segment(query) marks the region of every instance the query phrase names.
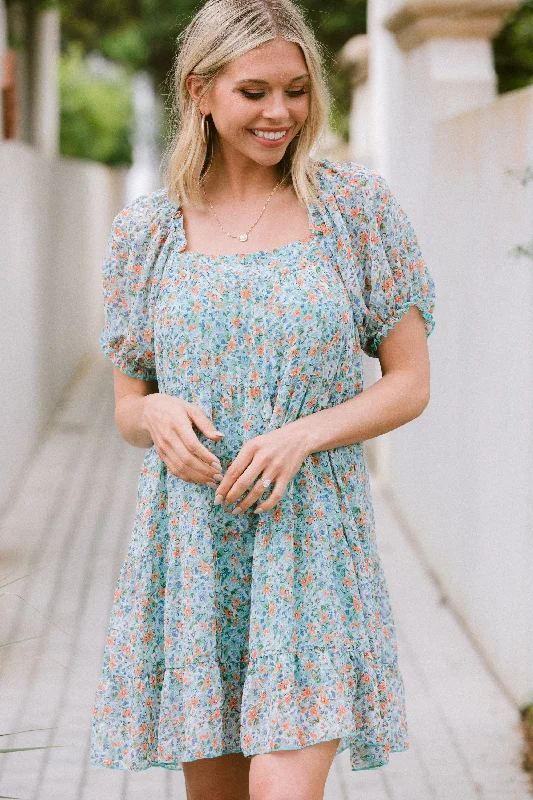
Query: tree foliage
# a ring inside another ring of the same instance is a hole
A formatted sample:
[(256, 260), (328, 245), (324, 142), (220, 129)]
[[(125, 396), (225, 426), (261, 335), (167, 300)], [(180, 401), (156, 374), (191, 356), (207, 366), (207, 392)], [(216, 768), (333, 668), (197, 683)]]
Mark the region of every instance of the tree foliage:
[[(64, 40), (78, 40), (88, 50), (96, 49), (128, 66), (146, 68), (154, 77), (159, 88), (164, 90), (175, 52), (177, 35), (203, 3), (196, 0), (47, 0), (59, 3), (62, 9), (63, 31)], [(533, 0), (527, 0), (509, 15), (502, 30), (494, 41), (494, 54), (500, 92), (525, 86), (533, 82)], [(366, 0), (331, 0), (326, 4), (321, 0), (298, 0), (319, 40), (326, 47), (326, 58), (334, 85), (336, 76), (335, 54), (352, 35), (366, 32)], [(342, 93), (334, 91), (337, 101), (342, 104)]]
[[(156, 89), (165, 101), (167, 113), (171, 77), (177, 37), (203, 3), (196, 0), (38, 0), (37, 5), (44, 8), (53, 5), (60, 6), (62, 21), (62, 51), (66, 54), (70, 43), (75, 42), (83, 54), (96, 51), (123, 66), (127, 73), (140, 69), (146, 69), (153, 78)], [(347, 135), (350, 94), (348, 76), (339, 70), (335, 55), (351, 36), (366, 32), (366, 0), (329, 0), (326, 8), (323, 0), (297, 0), (322, 45), (334, 103), (331, 120), (332, 127), (343, 135)], [(533, 0), (528, 0), (511, 13), (493, 45), (499, 92), (520, 88), (533, 82)], [(21, 0), (26, 4), (34, 6), (33, 0)], [(87, 89), (86, 98), (88, 103), (92, 93)], [(168, 129), (168, 118), (163, 125)]]
[[(152, 75), (156, 89), (164, 99), (167, 115), (170, 98), (172, 69), (177, 47), (177, 37), (203, 3), (196, 0), (45, 0), (49, 2), (57, 2), (61, 9), (62, 27), (62, 48), (65, 52), (71, 42), (76, 42), (84, 53), (98, 51), (130, 72), (144, 68)], [(322, 46), (333, 99), (331, 126), (346, 138), (348, 131), (347, 119), (350, 97), (348, 77), (336, 65), (336, 54), (349, 37), (366, 30), (366, 0), (331, 0), (326, 11), (323, 3), (316, 0), (306, 0), (301, 7)], [(169, 122), (167, 117), (163, 123), (166, 136)], [(77, 126), (71, 124), (68, 131), (75, 130)], [(71, 134), (65, 133), (65, 143)]]
[[(81, 42), (87, 50), (98, 49), (107, 55), (134, 67), (149, 69), (159, 85), (163, 84), (171, 68), (176, 49), (176, 38), (203, 3), (193, 0), (59, 0), (62, 10), (62, 27), (64, 40), (76, 39)], [(300, 4), (321, 43), (325, 46), (327, 59), (333, 61), (336, 53), (351, 36), (366, 31), (366, 0), (330, 0), (325, 10), (323, 0), (306, 0)]]
[(520, 88), (533, 83), (533, 0), (522, 3), (518, 9), (509, 15), (500, 33), (493, 42), (495, 65), (498, 77), (498, 89), (500, 93)]
[(112, 166), (132, 164), (132, 141), (134, 120), (131, 88), (127, 76), (120, 70), (115, 74), (98, 74), (90, 68), (90, 63), (84, 59), (80, 45), (70, 41), (66, 52), (61, 54), (60, 69), (60, 151), (62, 155), (102, 162)]

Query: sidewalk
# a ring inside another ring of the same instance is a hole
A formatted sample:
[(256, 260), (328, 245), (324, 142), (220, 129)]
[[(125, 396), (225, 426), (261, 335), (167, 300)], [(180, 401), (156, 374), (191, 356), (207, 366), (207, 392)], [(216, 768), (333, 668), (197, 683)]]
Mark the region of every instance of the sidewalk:
[[(53, 744), (61, 747), (0, 756), (0, 794), (30, 800), (185, 800), (183, 773), (157, 768), (135, 773), (95, 768), (88, 765), (91, 712), (114, 589), (127, 548), (134, 517), (138, 474), (145, 451), (127, 446), (113, 425), (112, 366), (101, 357), (78, 384), (28, 469), (19, 495), (0, 524), (0, 578), (34, 573), (7, 587), (8, 594), (0, 597), (0, 643), (38, 636), (15, 646), (0, 649), (0, 733), (43, 727), (52, 729), (2, 738), (2, 747), (36, 747)], [(528, 800), (527, 781), (520, 768), (519, 714), (488, 671), (417, 556), (379, 486), (373, 490), (379, 544), (399, 636), (399, 657), (405, 684), (411, 749), (392, 755), (388, 765), (372, 771), (350, 771), (348, 750), (334, 759), (326, 789), (327, 800)]]

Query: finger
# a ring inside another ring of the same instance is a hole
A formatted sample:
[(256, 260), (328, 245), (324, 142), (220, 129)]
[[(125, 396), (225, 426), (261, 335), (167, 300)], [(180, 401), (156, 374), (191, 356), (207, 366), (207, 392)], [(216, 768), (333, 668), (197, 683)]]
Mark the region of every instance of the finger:
[[(186, 481), (210, 485), (215, 488), (219, 485), (212, 475), (206, 474), (204, 468), (200, 471), (185, 465), (185, 461), (187, 452), (182, 444), (178, 444), (177, 450), (168, 450), (156, 448), (157, 453), (160, 460), (165, 463), (168, 471), (176, 477)], [(183, 460), (177, 453), (184, 454)]]
[(221, 481), (222, 468), (218, 466), (210, 466), (190, 452), (177, 434), (170, 437), (160, 448), (165, 458), (168, 459), (169, 463), (179, 465), (180, 475), (186, 475), (188, 479), (193, 476), (196, 482), (217, 482), (216, 474)]
[(253, 512), (260, 514), (270, 510), (277, 504), (283, 495), (288, 483), (287, 481), (281, 478), (278, 478), (271, 495), (259, 504)]
[(189, 453), (196, 458), (199, 462), (210, 465), (215, 462), (220, 466), (220, 459), (209, 451), (198, 439), (193, 430), (189, 419), (185, 419), (179, 426), (176, 431), (179, 438)]
[(248, 487), (257, 475), (262, 471), (263, 467), (261, 464), (257, 463), (255, 467), (255, 473), (248, 473), (252, 475), (247, 481), (242, 481), (236, 488), (235, 485), (239, 480), (254, 458), (254, 451), (245, 444), (236, 459), (230, 465), (226, 471), (224, 477), (217, 490), (217, 494), (226, 499), (227, 504), (235, 502)]
[[(263, 486), (262, 481), (268, 477), (263, 474), (252, 487), (245, 497), (238, 501), (238, 507), (243, 513), (249, 509), (251, 505), (261, 498), (267, 491), (270, 487)], [(274, 480), (274, 477), (270, 477), (271, 484)], [(236, 509), (234, 508), (232, 513), (235, 513)]]
[(212, 480), (207, 480), (199, 473), (193, 470), (183, 470), (181, 465), (177, 464), (174, 466), (167, 464), (167, 470), (176, 477), (188, 483), (194, 483), (200, 485), (205, 485), (215, 492), (218, 485), (216, 481)]
[(178, 461), (162, 458), (167, 467), (167, 470), (176, 477), (189, 483), (194, 483), (207, 486), (215, 490), (219, 484), (212, 478), (208, 478), (206, 479), (204, 475), (196, 470), (184, 468), (182, 464)]
[(187, 412), (190, 417), (198, 429), (205, 435), (210, 438), (222, 438), (224, 434), (220, 431), (218, 431), (216, 427), (205, 413), (199, 406), (192, 404), (187, 404)]
[[(225, 495), (226, 502), (231, 504), (235, 502), (251, 487), (255, 480), (262, 470), (262, 466), (257, 464), (257, 460), (253, 460), (249, 465), (235, 481)], [(222, 493), (223, 491), (222, 485), (226, 479), (227, 473), (220, 485), (218, 493)]]

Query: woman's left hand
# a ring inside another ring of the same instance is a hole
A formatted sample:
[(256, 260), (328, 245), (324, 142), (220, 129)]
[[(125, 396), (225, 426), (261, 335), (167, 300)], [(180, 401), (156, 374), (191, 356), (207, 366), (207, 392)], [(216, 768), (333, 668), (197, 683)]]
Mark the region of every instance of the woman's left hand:
[[(216, 491), (216, 496), (221, 496), (225, 506), (235, 503), (252, 485), (257, 478), (261, 476), (248, 493), (232, 511), (225, 509), (229, 513), (243, 513), (265, 493), (272, 487), (272, 493), (253, 512), (268, 511), (281, 499), (288, 484), (298, 471), (306, 457), (310, 454), (306, 446), (306, 434), (304, 426), (289, 424), (253, 438), (245, 442), (238, 455), (228, 468)], [(270, 487), (264, 487), (261, 482), (266, 478), (271, 481)]]

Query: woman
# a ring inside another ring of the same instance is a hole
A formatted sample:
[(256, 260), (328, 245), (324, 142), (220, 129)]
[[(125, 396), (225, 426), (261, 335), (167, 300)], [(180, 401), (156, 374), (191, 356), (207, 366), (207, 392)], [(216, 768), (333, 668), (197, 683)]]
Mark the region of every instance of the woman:
[[(185, 31), (175, 69), (178, 127), (167, 164), (166, 187), (134, 200), (115, 219), (103, 269), (106, 318), (100, 344), (114, 365), (117, 428), (128, 443), (149, 448), (141, 469), (135, 527), (116, 590), (93, 718), (91, 764), (139, 771), (154, 764), (184, 771), (189, 800), (257, 800), (321, 798), (333, 756), (349, 747), (351, 769), (377, 768), (408, 747), (403, 688), (389, 598), (377, 548), (364, 442), (420, 416), (429, 401), (429, 363), (426, 339), (433, 329), (434, 284), (422, 258), (414, 229), (381, 175), (359, 164), (311, 159), (310, 152), (327, 119), (328, 100), (317, 44), (296, 7), (286, 0), (208, 0)], [(383, 377), (363, 392), (362, 352), (380, 359)]]

